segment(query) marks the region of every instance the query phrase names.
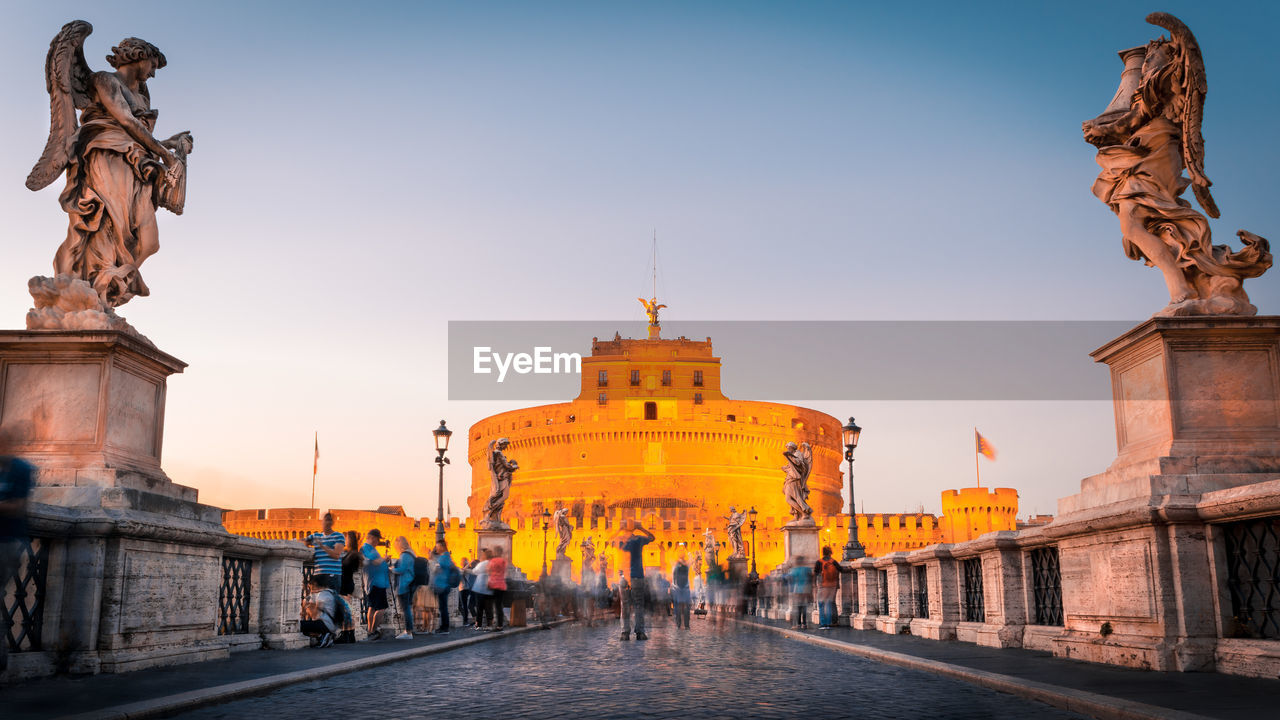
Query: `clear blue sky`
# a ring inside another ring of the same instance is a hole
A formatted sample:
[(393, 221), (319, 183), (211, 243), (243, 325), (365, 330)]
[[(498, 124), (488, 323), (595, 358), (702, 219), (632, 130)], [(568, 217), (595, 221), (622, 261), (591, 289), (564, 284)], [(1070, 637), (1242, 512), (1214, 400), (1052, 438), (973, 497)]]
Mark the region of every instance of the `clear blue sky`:
[[(1158, 273), (1123, 257), (1116, 218), (1088, 192), (1097, 169), (1078, 127), (1110, 101), (1121, 66), (1115, 53), (1158, 35), (1142, 18), (1153, 9), (1174, 12), (1197, 33), (1208, 67), (1207, 167), (1224, 218), (1212, 225), (1221, 242), (1240, 228), (1280, 238), (1280, 154), (1274, 120), (1280, 115), (1280, 4), (1164, 1), (1152, 3), (284, 3), (58, 2), (7, 9), (0, 52), (8, 80), (0, 163), (0, 206), (5, 222), (0, 269), (0, 325), (21, 327), (29, 276), (46, 273), (66, 226), (53, 188), (34, 195), (21, 185), (48, 132), (42, 64), (49, 39), (73, 17), (95, 24), (85, 50), (93, 68), (123, 36), (136, 35), (161, 46), (170, 63), (151, 84), (161, 134), (190, 129), (196, 137), (186, 215), (161, 217), (161, 250), (143, 269), (154, 295), (129, 302), (122, 312), (141, 331), (192, 366), (170, 384), (164, 465), (175, 480), (199, 487), (206, 502), (241, 507), (307, 505), (313, 430), (321, 437), (320, 505), (342, 507), (402, 503), (415, 515), (435, 510), (429, 431), (441, 416), (460, 431), (502, 404), (447, 402), (444, 371), (446, 322), (452, 319), (639, 320), (651, 231), (657, 227), (662, 261), (660, 291), (672, 319), (1142, 319), (1167, 302)], [(830, 403), (811, 406), (864, 424), (857, 492), (868, 510), (936, 509), (939, 490), (972, 482), (971, 426), (978, 425), (1002, 452), (983, 480), (1021, 489), (1024, 512), (1046, 512), (1115, 454), (1110, 406), (1104, 403)], [(449, 477), (450, 505), (459, 513), (470, 482), (460, 442)], [(1280, 312), (1276, 273), (1246, 286), (1263, 313)]]

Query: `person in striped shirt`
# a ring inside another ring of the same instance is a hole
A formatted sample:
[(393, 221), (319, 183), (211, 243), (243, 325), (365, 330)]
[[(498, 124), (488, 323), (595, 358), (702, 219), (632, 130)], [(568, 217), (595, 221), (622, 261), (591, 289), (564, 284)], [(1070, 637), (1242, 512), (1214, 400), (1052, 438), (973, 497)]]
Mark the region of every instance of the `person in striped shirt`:
[(345, 547), (345, 535), (334, 530), (334, 519), (332, 513), (325, 513), (322, 522), (322, 531), (309, 535), (304, 542), (313, 549), (314, 559), (314, 576), (323, 578), (324, 584), (335, 592), (339, 591), (342, 572), (342, 558)]

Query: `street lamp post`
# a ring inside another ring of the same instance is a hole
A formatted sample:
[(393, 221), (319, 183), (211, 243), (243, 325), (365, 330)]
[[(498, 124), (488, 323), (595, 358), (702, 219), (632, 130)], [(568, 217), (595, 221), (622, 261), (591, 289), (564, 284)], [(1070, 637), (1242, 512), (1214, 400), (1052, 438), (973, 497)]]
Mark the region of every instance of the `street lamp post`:
[(756, 540), (755, 536), (757, 512), (753, 506), (748, 510), (749, 525), (751, 532), (751, 540), (752, 544), (751, 555), (751, 573), (757, 573), (756, 552)]
[(547, 556), (547, 533), (551, 516), (548, 510), (544, 507), (542, 514), (541, 512), (542, 522), (543, 538), (544, 542), (542, 562), (542, 577), (544, 578), (548, 575)]
[(850, 416), (848, 424), (842, 427), (842, 437), (845, 448), (845, 459), (848, 464), (849, 486), (849, 499), (848, 514), (849, 518), (848, 539), (844, 547), (842, 556), (843, 560), (853, 560), (865, 557), (865, 549), (858, 539), (858, 533), (854, 500), (854, 484), (853, 473), (854, 451), (858, 444), (862, 428), (857, 425), (853, 417)]
[(435, 538), (437, 543), (443, 542), (445, 538), (444, 521), (443, 476), (444, 466), (450, 462), (445, 456), (452, 433), (446, 426), (445, 422), (442, 418), (439, 427), (432, 432), (438, 456), (435, 461), (439, 469), (438, 494), (438, 508)]

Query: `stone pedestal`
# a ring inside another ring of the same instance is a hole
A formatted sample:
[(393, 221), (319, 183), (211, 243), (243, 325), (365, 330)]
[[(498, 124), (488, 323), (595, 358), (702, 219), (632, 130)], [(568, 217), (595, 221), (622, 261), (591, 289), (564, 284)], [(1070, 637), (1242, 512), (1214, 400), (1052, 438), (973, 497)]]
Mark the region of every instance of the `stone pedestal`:
[(302, 562), (310, 553), (297, 543), (256, 541), (229, 535), (222, 526), (220, 509), (198, 503), (196, 490), (173, 483), (160, 466), (167, 377), (184, 369), (186, 364), (131, 334), (113, 330), (0, 331), (0, 423), (17, 438), (16, 454), (32, 462), (37, 471), (29, 509), (32, 543), (48, 554), (41, 644), (15, 654), (6, 678), (48, 675), (64, 664), (73, 672), (115, 672), (224, 657), (238, 649), (297, 646)]
[(1080, 494), (1059, 500), (1059, 515), (1133, 498), (1173, 494), (1197, 494), (1272, 479), (1280, 472), (1280, 317), (1186, 317), (1150, 319), (1092, 353), (1095, 360), (1110, 366), (1118, 451), (1116, 459), (1104, 473), (1083, 480)]
[(806, 562), (811, 564), (820, 558), (819, 530), (810, 520), (810, 524), (798, 525), (787, 524), (781, 528), (784, 535), (785, 562), (788, 567), (792, 566), (797, 558), (801, 558)]
[(490, 549), (501, 548), (503, 552), (503, 556), (508, 562), (508, 576), (515, 567), (511, 562), (512, 557), (513, 539), (516, 530), (508, 528), (478, 528), (476, 532), (477, 538), (476, 557), (480, 557), (480, 549), (486, 548)]
[(1214, 669), (1218, 633), (1211, 559), (1216, 551), (1209, 539), (1213, 535), (1196, 508), (1203, 494), (1266, 482), (1280, 474), (1280, 317), (1192, 317), (1151, 319), (1094, 352), (1092, 357), (1111, 366), (1118, 454), (1106, 472), (1083, 480), (1080, 494), (1059, 500), (1059, 516), (1043, 533), (1058, 542), (1065, 629), (1052, 643), (1056, 655), (1153, 669), (1193, 671)]
[(749, 560), (745, 557), (731, 557), (728, 559), (729, 567), (730, 576), (740, 581), (747, 577), (749, 570)]
[(572, 560), (566, 556), (558, 556), (553, 559), (551, 566), (551, 575), (566, 584), (573, 584), (572, 573)]

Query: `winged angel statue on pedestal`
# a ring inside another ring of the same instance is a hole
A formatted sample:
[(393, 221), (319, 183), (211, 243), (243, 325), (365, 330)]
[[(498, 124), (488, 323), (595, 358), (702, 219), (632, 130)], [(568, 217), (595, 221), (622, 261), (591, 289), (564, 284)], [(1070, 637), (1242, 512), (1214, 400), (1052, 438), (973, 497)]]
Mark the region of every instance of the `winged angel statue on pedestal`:
[(1161, 269), (1170, 294), (1170, 304), (1155, 315), (1253, 315), (1257, 313), (1243, 289), (1243, 279), (1261, 276), (1273, 264), (1267, 240), (1244, 230), (1237, 232), (1245, 247), (1238, 252), (1225, 245), (1213, 245), (1208, 220), (1181, 197), (1189, 184), (1200, 205), (1211, 218), (1220, 217), (1204, 168), (1204, 143), (1200, 130), (1207, 87), (1203, 60), (1195, 37), (1183, 22), (1166, 13), (1152, 13), (1145, 20), (1169, 31), (1171, 35), (1119, 53), (1125, 65), (1117, 94), (1103, 114), (1082, 124), (1085, 140), (1098, 147), (1097, 160), (1102, 169), (1092, 191), (1119, 216), (1126, 255)]
[(156, 46), (137, 38), (125, 38), (106, 58), (114, 71), (95, 72), (87, 65), (82, 47), (93, 26), (79, 19), (65, 25), (51, 43), (46, 62), (46, 77), (51, 106), (51, 127), (46, 147), (25, 182), (29, 190), (41, 190), (65, 172), (66, 184), (59, 200), (70, 221), (66, 238), (54, 257), (55, 278), (33, 278), (30, 286), (38, 307), (28, 315), (28, 328), (95, 329), (124, 324), (112, 311), (132, 298), (150, 294), (138, 269), (159, 247), (156, 219), (157, 206), (181, 215), (185, 202), (186, 158), (193, 148), (192, 134), (184, 131), (160, 141), (153, 134), (158, 112), (152, 108), (147, 81), (168, 62)]

